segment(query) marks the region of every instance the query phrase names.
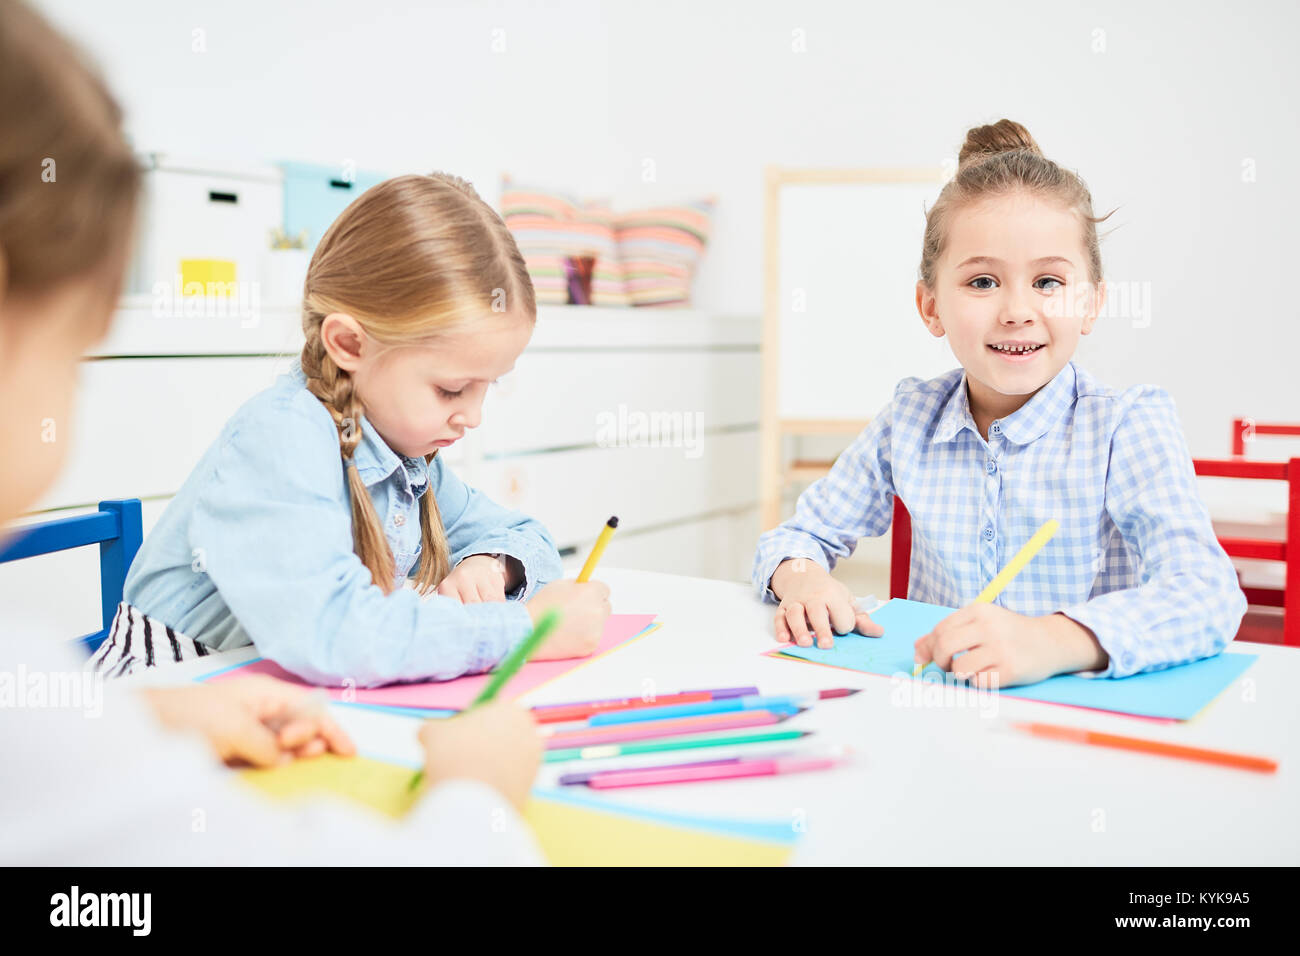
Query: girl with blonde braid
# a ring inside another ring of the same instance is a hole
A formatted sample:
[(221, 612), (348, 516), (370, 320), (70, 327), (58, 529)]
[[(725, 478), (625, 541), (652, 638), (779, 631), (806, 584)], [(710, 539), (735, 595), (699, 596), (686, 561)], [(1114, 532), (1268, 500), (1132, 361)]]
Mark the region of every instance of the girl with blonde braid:
[(562, 580), (559, 555), (547, 530), (533, 518), (497, 505), (459, 479), (437, 454), (478, 424), (488, 385), (513, 368), (537, 321), (534, 294), (522, 257), (500, 217), (458, 177), (437, 173), (396, 177), (370, 189), (350, 205), (323, 236), (309, 267), (303, 303), (304, 349), (288, 374), (241, 406), (174, 498), (132, 564), (114, 627), (93, 662), (106, 675), (254, 643), (262, 655), (312, 683), (364, 686), (486, 672), (527, 635), (544, 609), (559, 606), (562, 622), (536, 656), (547, 660), (592, 653), (610, 610), (606, 585)]

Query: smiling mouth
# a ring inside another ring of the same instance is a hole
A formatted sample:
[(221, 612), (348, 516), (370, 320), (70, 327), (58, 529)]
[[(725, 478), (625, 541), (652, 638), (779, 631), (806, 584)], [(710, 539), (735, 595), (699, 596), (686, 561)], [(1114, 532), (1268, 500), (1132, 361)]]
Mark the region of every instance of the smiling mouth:
[(991, 344), (987, 347), (1001, 353), (1017, 355), (1022, 354), (1030, 354), (1039, 350), (1044, 347), (1042, 344), (1008, 345)]

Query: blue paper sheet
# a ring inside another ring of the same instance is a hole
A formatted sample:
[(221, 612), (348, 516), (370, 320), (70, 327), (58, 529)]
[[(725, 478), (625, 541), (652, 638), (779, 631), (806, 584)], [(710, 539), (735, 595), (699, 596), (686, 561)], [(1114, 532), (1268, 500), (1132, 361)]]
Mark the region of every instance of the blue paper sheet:
[[(1222, 654), (1165, 670), (1116, 679), (1095, 679), (1063, 674), (1035, 684), (1001, 689), (1001, 693), (1011, 697), (1092, 708), (1142, 716), (1188, 720), (1205, 707), (1251, 665), (1258, 655), (1239, 653)], [(915, 642), (954, 610), (949, 608), (895, 598), (871, 615), (886, 631), (880, 639), (851, 634), (836, 637), (833, 649), (791, 646), (782, 649), (781, 654), (805, 660), (879, 675), (912, 674)], [(932, 663), (918, 679), (933, 679), (944, 671)]]

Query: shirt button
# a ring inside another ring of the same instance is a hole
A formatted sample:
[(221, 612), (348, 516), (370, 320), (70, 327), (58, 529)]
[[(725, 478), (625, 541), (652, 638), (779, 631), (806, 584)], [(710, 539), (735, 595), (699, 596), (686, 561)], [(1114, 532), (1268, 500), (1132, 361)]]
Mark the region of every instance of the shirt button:
[(983, 530), (983, 538), (987, 541), (992, 541), (995, 533), (994, 529), (991, 525), (987, 525)]
[(395, 526), (400, 527), (404, 525), (405, 521), (405, 516), (401, 513), (396, 513), (393, 518), (393, 522)]
[(1002, 431), (1002, 425), (998, 422), (993, 422), (990, 428), (990, 432), (995, 435), (1000, 435)]
[(986, 470), (989, 475), (993, 475), (997, 469), (996, 462), (991, 459), (987, 461)]

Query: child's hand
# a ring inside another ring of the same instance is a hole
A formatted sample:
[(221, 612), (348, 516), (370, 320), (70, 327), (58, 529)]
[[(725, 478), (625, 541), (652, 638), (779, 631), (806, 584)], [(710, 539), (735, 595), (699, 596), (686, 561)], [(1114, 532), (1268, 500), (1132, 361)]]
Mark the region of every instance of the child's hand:
[(492, 786), (522, 811), (542, 756), (543, 743), (530, 713), (507, 701), (496, 700), (451, 718), (425, 721), (418, 734), (426, 754), (425, 777), (430, 785), (446, 780), (467, 779), (479, 780)]
[(785, 560), (772, 576), (771, 588), (781, 601), (775, 616), (775, 633), (777, 640), (805, 647), (812, 646), (814, 634), (819, 648), (832, 648), (835, 634), (844, 634), (854, 630), (866, 636), (880, 637), (884, 629), (872, 621), (868, 613), (857, 610), (854, 597), (847, 586), (833, 578), (816, 562), (803, 558)]
[(230, 764), (246, 763), (266, 767), (331, 751), (348, 757), (356, 753), (352, 741), (308, 691), (261, 674), (212, 684), (202, 684), (189, 687), (148, 689), (144, 692), (162, 723), (174, 729), (199, 731), (207, 738), (221, 759)]
[(533, 655), (533, 660), (551, 660), (587, 656), (593, 653), (601, 638), (605, 623), (612, 611), (608, 586), (601, 582), (591, 581), (583, 583), (568, 579), (549, 583), (525, 604), (535, 624), (546, 610), (555, 606), (561, 613), (561, 618), (556, 628)]
[(455, 598), (466, 604), (506, 600), (506, 559), (484, 554), (467, 556), (437, 586), (436, 593)]
[(914, 663), (922, 666), (931, 662), (978, 687), (993, 688), (1034, 683), (1060, 673), (1104, 668), (1108, 659), (1090, 630), (1061, 614), (1032, 618), (993, 604), (973, 604), (957, 611), (940, 621), (933, 631), (916, 641)]

